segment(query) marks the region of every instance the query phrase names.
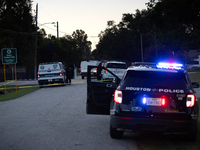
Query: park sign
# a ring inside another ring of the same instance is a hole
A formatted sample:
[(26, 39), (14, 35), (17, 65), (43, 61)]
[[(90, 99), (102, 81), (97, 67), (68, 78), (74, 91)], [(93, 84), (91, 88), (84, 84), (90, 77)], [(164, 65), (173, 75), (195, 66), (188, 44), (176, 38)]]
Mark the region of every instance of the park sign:
[(4, 48), (1, 50), (2, 56), (2, 64), (16, 64), (17, 62), (17, 49), (15, 48)]

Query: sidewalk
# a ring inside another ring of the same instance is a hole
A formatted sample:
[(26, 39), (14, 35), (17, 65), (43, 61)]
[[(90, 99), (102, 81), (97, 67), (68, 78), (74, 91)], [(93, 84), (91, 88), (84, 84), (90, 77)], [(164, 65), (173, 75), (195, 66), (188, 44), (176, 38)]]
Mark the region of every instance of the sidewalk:
[[(17, 80), (17, 85), (20, 85), (18, 86), (23, 85), (31, 85), (38, 84), (38, 81), (36, 80)], [(15, 83), (16, 85), (15, 80), (11, 80), (13, 81), (6, 81), (6, 85), (15, 85)], [(0, 82), (0, 85), (5, 85), (5, 82)]]

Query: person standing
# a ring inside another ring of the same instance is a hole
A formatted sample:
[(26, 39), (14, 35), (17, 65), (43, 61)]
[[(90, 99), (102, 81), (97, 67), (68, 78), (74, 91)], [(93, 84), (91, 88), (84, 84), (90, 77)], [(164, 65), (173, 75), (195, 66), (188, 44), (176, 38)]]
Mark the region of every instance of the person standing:
[(67, 67), (66, 70), (66, 77), (67, 75), (66, 83), (70, 83), (68, 84), (71, 85), (71, 79), (72, 79), (74, 75), (74, 71), (71, 67)]

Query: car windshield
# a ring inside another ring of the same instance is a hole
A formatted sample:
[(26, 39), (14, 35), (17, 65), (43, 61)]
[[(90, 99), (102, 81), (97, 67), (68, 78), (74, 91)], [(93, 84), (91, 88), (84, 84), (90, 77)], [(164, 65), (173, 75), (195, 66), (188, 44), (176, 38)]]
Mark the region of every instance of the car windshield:
[(107, 66), (107, 68), (115, 68), (126, 69), (126, 64), (114, 63), (108, 63)]
[(157, 87), (170, 88), (176, 88), (187, 89), (187, 82), (184, 73), (165, 72), (151, 71), (137, 71), (129, 70), (126, 75), (122, 83), (121, 82), (121, 86), (131, 86), (144, 87), (159, 88)]

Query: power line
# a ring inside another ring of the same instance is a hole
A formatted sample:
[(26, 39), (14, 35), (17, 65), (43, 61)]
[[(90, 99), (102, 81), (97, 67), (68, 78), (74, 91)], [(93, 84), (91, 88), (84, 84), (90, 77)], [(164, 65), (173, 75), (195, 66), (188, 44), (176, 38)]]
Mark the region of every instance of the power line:
[(15, 34), (22, 35), (35, 36), (36, 34), (37, 33), (24, 32), (14, 31), (6, 29), (0, 29), (1, 31), (5, 32), (9, 32)]
[[(64, 31), (59, 31), (59, 33), (63, 33), (67, 35), (71, 35), (71, 34)], [(44, 27), (54, 31), (56, 31), (58, 30), (45, 26)], [(94, 38), (100, 38), (97, 36), (89, 36), (87, 37)]]
[(55, 21), (56, 21), (53, 17), (48, 14), (47, 11), (46, 11), (39, 5), (40, 8), (45, 11), (45, 12), (49, 17)]
[[(45, 11), (45, 12), (48, 16), (54, 20), (55, 20), (52, 16), (39, 5), (40, 8), (44, 11)], [(59, 31), (59, 33), (63, 33), (67, 35), (71, 35), (72, 34), (67, 33), (64, 31)], [(43, 26), (51, 30), (56, 31), (58, 30), (45, 26)], [(94, 38), (100, 38), (97, 36), (89, 36), (87, 37)]]

